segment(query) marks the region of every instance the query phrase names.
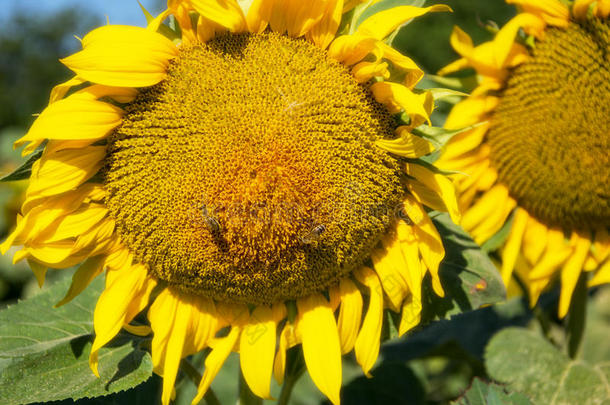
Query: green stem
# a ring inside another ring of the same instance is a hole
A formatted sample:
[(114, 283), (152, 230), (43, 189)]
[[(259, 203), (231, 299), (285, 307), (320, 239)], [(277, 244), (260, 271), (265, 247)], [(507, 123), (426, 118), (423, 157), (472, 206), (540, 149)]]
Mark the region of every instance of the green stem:
[(262, 399), (254, 394), (250, 389), (242, 373), (240, 367), (239, 392), (239, 398), (238, 405), (262, 405)]
[(586, 324), (586, 311), (588, 298), (587, 293), (587, 275), (583, 272), (580, 276), (572, 296), (567, 319), (567, 329), (568, 351), (570, 358), (574, 359), (579, 354)]
[[(196, 368), (185, 358), (180, 361), (180, 369), (191, 379), (194, 384), (198, 387), (201, 381), (202, 376)], [(219, 400), (213, 391), (210, 386), (206, 392), (204, 399), (207, 405), (221, 405)]]
[(303, 358), (301, 346), (290, 349), (287, 353), (287, 362), (284, 381), (278, 400), (277, 405), (287, 405), (295, 385), (298, 380), (303, 374), (305, 370), (305, 363)]

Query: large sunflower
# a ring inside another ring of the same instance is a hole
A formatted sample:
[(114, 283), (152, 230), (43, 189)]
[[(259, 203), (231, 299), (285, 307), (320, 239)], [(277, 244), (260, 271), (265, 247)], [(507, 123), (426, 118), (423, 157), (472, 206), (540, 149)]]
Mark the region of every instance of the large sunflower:
[[(352, 350), (367, 375), (378, 355), (384, 307), (400, 313), (399, 333), (404, 333), (420, 321), (422, 279), (429, 272), (435, 293), (443, 295), (437, 268), (445, 253), (439, 236), (422, 204), (447, 209), (457, 221), (457, 204), (451, 182), (418, 159), (434, 150), (429, 142), (410, 133), (411, 129), (427, 121), (433, 102), (430, 94), (411, 90), (423, 75), (413, 62), (381, 41), (406, 21), (429, 12), (448, 10), (444, 5), (425, 8), (402, 6), (372, 14), (358, 25), (342, 24), (345, 34), (335, 37), (343, 15), (358, 4), (336, 0), (308, 2), (256, 0), (244, 11), (235, 0), (169, 1), (168, 10), (149, 22), (148, 28), (108, 25), (92, 31), (82, 39), (83, 50), (61, 61), (77, 75), (53, 90), (50, 103), (17, 145), (27, 144), (24, 155), (44, 146), (34, 165), (18, 225), (2, 246), (3, 254), (12, 245), (22, 246), (13, 260), (27, 259), (41, 284), (48, 268), (62, 269), (79, 264), (62, 305), (81, 292), (93, 278), (106, 271), (106, 284), (94, 311), (95, 340), (89, 357), (92, 370), (97, 373), (99, 350), (123, 328), (134, 334), (152, 334), (152, 355), (155, 372), (164, 377), (162, 402), (169, 403), (181, 359), (210, 347), (195, 403), (199, 401), (229, 354), (238, 350), (244, 379), (255, 394), (269, 399), (271, 374), (282, 383), (287, 349), (301, 343), (307, 368), (317, 387), (337, 405), (341, 383), (341, 354)], [(150, 327), (130, 324), (147, 306)], [(349, 13), (353, 20), (367, 11), (364, 4)], [(174, 30), (161, 23), (172, 14)], [(388, 82), (390, 72), (402, 82)]]
[(535, 304), (542, 290), (558, 277), (561, 281), (559, 316), (564, 317), (569, 308), (572, 294), (582, 271), (593, 272), (590, 285), (610, 282), (610, 236), (610, 152), (610, 1), (506, 0), (519, 5), (521, 12), (497, 32), (494, 40), (474, 47), (468, 35), (456, 27), (451, 38), (452, 45), (462, 58), (443, 69), (442, 75), (471, 66), (478, 73), (479, 85), (469, 98), (455, 106), (446, 123), (447, 128), (476, 127), (455, 137), (447, 144), (438, 166), (461, 172), (456, 178), (460, 207), (465, 211), (462, 224), (480, 244), (495, 236), (498, 241), (503, 233), (509, 235), (501, 245), (502, 275), (507, 286), (514, 269), (529, 291), (531, 303)]

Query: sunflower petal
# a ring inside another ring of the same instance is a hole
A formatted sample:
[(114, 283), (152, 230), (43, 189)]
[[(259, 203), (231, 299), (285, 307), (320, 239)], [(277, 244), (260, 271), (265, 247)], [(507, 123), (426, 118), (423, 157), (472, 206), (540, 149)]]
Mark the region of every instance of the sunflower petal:
[(106, 153), (106, 146), (91, 146), (82, 149), (74, 150), (62, 150), (44, 156), (33, 165), (32, 170), (32, 174), (27, 192), (27, 196), (47, 196), (56, 195), (74, 189), (97, 173), (103, 164), (103, 158)]
[(96, 336), (91, 349), (89, 361), (91, 368), (95, 375), (99, 377), (98, 368), (98, 355), (99, 349), (111, 340), (120, 331), (124, 324), (128, 323), (141, 311), (146, 307), (150, 294), (156, 283), (148, 274), (146, 267), (142, 265), (134, 265), (112, 272), (108, 272), (106, 286), (97, 302), (94, 313), (94, 328)]
[(297, 326), (301, 334), (303, 351), (307, 367), (312, 379), (321, 392), (325, 394), (333, 404), (338, 405), (340, 401), (340, 390), (342, 378), (341, 349), (339, 337), (333, 311), (329, 303), (323, 296), (317, 294), (297, 300), (298, 316)]
[(59, 60), (84, 80), (109, 86), (130, 87), (142, 87), (151, 86), (163, 80), (170, 60), (177, 55), (178, 50), (172, 42), (161, 34), (154, 31), (139, 27), (115, 25), (106, 25), (92, 31), (84, 37), (82, 42), (83, 50), (61, 60)]
[(90, 283), (90, 282), (102, 272), (105, 260), (105, 256), (95, 256), (86, 261), (77, 269), (72, 278), (72, 282), (64, 298), (54, 305), (55, 308), (59, 307), (69, 302), (83, 291)]
[(528, 215), (526, 211), (522, 209), (517, 209), (515, 215), (509, 236), (504, 246), (502, 253), (502, 261), (501, 274), (505, 285), (508, 286), (511, 278), (512, 272), (521, 249), (523, 237), (526, 227), (528, 219)]
[[(28, 132), (21, 138), (15, 142), (15, 148), (27, 142), (40, 143), (46, 139), (55, 140), (98, 140), (105, 137), (122, 122), (123, 111), (119, 108), (105, 102), (94, 100), (86, 100), (76, 94), (55, 102), (47, 107), (36, 120)], [(33, 151), (30, 146), (24, 151), (24, 155)]]
[(254, 310), (250, 318), (250, 322), (245, 327), (241, 335), (240, 342), (240, 362), (242, 371), (245, 379), (253, 393), (262, 398), (271, 399), (270, 392), (270, 384), (273, 367), (276, 342), (276, 325), (271, 308), (263, 306), (258, 306)]
[(455, 223), (459, 224), (461, 219), (461, 214), (458, 208), (457, 199), (454, 187), (451, 181), (445, 176), (441, 174), (432, 172), (432, 171), (422, 166), (416, 164), (406, 163), (406, 173), (413, 177), (438, 194), (443, 201), (451, 218)]
[(341, 21), (343, 6), (343, 0), (328, 0), (326, 3), (326, 10), (321, 19), (308, 33), (308, 37), (319, 47), (323, 49), (327, 48), (334, 38)]
[(369, 306), (361, 329), (356, 340), (355, 347), (355, 352), (356, 358), (366, 376), (370, 377), (369, 372), (375, 363), (378, 357), (383, 319), (383, 291), (379, 280), (376, 273), (368, 268), (364, 267), (355, 272), (357, 279), (368, 288), (370, 296)]
[(192, 401), (193, 405), (198, 404), (206, 393), (215, 377), (238, 341), (239, 338), (242, 331), (239, 326), (234, 325), (227, 336), (218, 340), (214, 348), (207, 357), (205, 361), (205, 370), (200, 383), (197, 389), (197, 394)]
[(241, 8), (236, 0), (189, 0), (194, 9), (201, 15), (210, 20), (224, 27), (232, 32), (244, 32), (247, 28), (246, 19)]
[(570, 258), (567, 260), (561, 272), (561, 289), (559, 302), (558, 315), (559, 318), (564, 318), (568, 311), (573, 293), (577, 283), (591, 245), (590, 239), (591, 239), (590, 235), (579, 235), (574, 231), (572, 239), (572, 243), (574, 247), (574, 251)]
[(445, 5), (435, 5), (424, 8), (412, 6), (403, 6), (395, 7), (376, 13), (362, 22), (358, 27), (356, 33), (361, 35), (368, 36), (381, 40), (385, 38), (402, 25), (414, 18), (421, 16), (430, 12), (452, 12), (451, 8)]
[(416, 120), (420, 119), (430, 124), (430, 119), (425, 107), (430, 96), (427, 92), (417, 94), (401, 84), (383, 81), (374, 83), (370, 88), (378, 102), (385, 105), (391, 113), (398, 113), (404, 110), (411, 118)]
[(341, 280), (339, 287), (341, 302), (338, 321), (337, 322), (342, 354), (346, 354), (352, 350), (359, 332), (362, 314), (363, 302), (360, 292), (354, 283), (348, 277)]

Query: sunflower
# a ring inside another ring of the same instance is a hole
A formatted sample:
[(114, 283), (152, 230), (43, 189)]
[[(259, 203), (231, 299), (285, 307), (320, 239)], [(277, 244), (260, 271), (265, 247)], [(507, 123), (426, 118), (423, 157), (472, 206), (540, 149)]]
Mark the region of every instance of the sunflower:
[[(61, 269), (79, 265), (62, 305), (80, 293), (97, 276), (105, 272), (106, 284), (94, 311), (95, 338), (90, 355), (91, 369), (98, 374), (98, 351), (123, 329), (136, 335), (153, 334), (151, 345), (154, 371), (163, 377), (162, 403), (169, 404), (181, 359), (205, 349), (209, 351), (194, 404), (201, 399), (231, 351), (239, 352), (242, 375), (254, 394), (269, 399), (271, 376), (283, 383), (287, 349), (301, 344), (306, 366), (315, 384), (335, 404), (340, 403), (341, 355), (352, 351), (367, 376), (378, 356), (385, 307), (397, 314), (400, 335), (420, 322), (422, 278), (429, 273), (435, 294), (444, 295), (437, 271), (445, 249), (423, 205), (446, 210), (458, 221), (457, 202), (451, 181), (419, 158), (434, 151), (431, 142), (411, 134), (411, 129), (428, 121), (433, 104), (431, 93), (412, 90), (423, 74), (411, 60), (392, 49), (382, 40), (408, 20), (429, 12), (449, 10), (441, 5), (424, 8), (401, 6), (372, 13), (367, 4), (332, 0), (309, 3), (254, 0), (246, 11), (234, 0), (169, 1), (167, 10), (149, 21), (148, 28), (108, 25), (94, 30), (82, 39), (83, 50), (62, 60), (76, 75), (53, 89), (49, 104), (16, 146), (26, 144), (24, 155), (38, 150), (18, 224), (1, 247), (4, 254), (10, 246), (21, 246), (13, 260), (27, 260), (42, 285), (48, 268)], [(146, 309), (150, 326), (134, 324), (134, 317)], [(369, 12), (358, 25), (350, 23)], [(172, 15), (171, 26), (162, 22)]]
[(455, 178), (459, 196), (458, 203), (464, 214), (462, 225), (480, 245), (488, 241), (500, 247), (502, 277), (508, 286), (514, 271), (527, 290), (533, 306), (541, 293), (557, 277), (561, 282), (559, 316), (564, 317), (569, 309), (571, 297), (581, 273), (591, 271), (589, 286), (610, 282), (610, 190), (610, 124), (610, 1), (506, 0), (519, 5), (520, 12), (497, 32), (493, 40), (475, 47), (468, 35), (456, 27), (451, 38), (452, 46), (463, 57), (440, 71), (445, 74), (466, 68), (474, 68), (478, 75), (478, 86), (470, 97), (455, 106), (446, 123), (447, 128), (474, 127), (448, 142), (438, 163), (439, 167), (463, 173)]

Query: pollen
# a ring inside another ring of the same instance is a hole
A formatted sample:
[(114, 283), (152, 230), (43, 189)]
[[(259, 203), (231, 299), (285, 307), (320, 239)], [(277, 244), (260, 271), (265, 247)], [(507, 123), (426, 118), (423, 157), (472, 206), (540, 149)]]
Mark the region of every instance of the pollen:
[(536, 44), (528, 61), (514, 69), (500, 97), (500, 103), (493, 115), (489, 138), (492, 165), (498, 170), (499, 180), (508, 186), (511, 194), (522, 207), (548, 226), (559, 226), (566, 230), (589, 230), (610, 225), (610, 30), (608, 22), (593, 18), (584, 22), (572, 23), (565, 29), (551, 27), (546, 30), (544, 39)]
[(376, 140), (394, 138), (395, 121), (385, 108), (376, 102), (366, 84), (358, 84), (345, 66), (329, 59), (324, 51), (307, 42), (271, 33), (222, 35), (206, 43), (182, 48), (177, 58), (171, 62), (166, 80), (142, 91), (127, 107), (123, 123), (109, 138), (103, 175), (108, 207), (122, 241), (129, 247), (138, 262), (145, 263), (155, 277), (181, 289), (224, 302), (266, 304), (297, 298), (329, 288), (364, 262), (395, 219), (394, 213), (405, 193), (400, 162), (375, 146)]

